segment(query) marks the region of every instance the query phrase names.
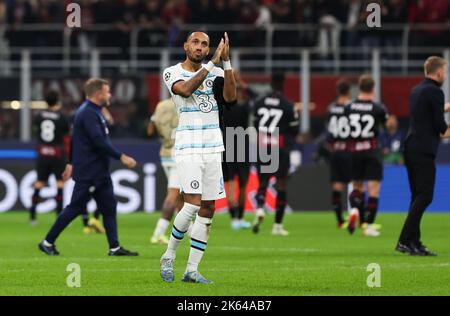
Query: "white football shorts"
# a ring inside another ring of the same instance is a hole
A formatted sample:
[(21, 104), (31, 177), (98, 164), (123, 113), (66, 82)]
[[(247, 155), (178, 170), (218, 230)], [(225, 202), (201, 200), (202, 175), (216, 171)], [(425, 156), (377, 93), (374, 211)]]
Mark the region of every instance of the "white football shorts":
[(222, 152), (217, 153), (190, 154), (178, 155), (175, 157), (180, 184), (182, 192), (190, 194), (199, 194), (203, 197), (201, 199), (205, 201), (211, 201), (221, 199), (226, 197), (221, 164), (222, 158)]

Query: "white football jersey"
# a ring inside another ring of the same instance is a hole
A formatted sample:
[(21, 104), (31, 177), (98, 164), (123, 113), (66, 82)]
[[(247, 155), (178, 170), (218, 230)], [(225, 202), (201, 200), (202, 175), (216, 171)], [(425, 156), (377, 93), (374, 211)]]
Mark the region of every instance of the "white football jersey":
[(172, 91), (173, 84), (181, 80), (186, 81), (197, 74), (197, 72), (191, 72), (183, 69), (181, 63), (163, 70), (163, 79), (169, 90), (178, 112), (179, 122), (175, 138), (175, 155), (193, 154), (200, 153), (215, 153), (224, 151), (224, 147), (221, 129), (219, 119), (219, 107), (214, 97), (213, 88), (213, 82), (218, 77), (224, 77), (224, 72), (221, 68), (215, 67), (208, 75), (200, 86), (190, 97), (186, 98), (176, 95)]

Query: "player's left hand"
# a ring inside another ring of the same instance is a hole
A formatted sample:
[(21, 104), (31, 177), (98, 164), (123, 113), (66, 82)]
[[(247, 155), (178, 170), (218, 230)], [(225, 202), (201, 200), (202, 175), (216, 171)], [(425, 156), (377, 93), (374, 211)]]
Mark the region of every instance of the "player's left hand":
[(68, 181), (72, 176), (72, 172), (73, 168), (71, 164), (67, 164), (65, 169), (62, 175), (63, 179), (64, 182)]
[(229, 38), (227, 32), (225, 32), (224, 35), (224, 47), (221, 56), (222, 61), (229, 61), (230, 59), (230, 55)]
[(449, 102), (445, 104), (445, 108), (444, 109), (445, 113), (449, 113), (450, 111), (450, 102)]
[(120, 159), (123, 164), (128, 168), (131, 169), (135, 168), (137, 164), (136, 160), (131, 157), (124, 154), (123, 153)]

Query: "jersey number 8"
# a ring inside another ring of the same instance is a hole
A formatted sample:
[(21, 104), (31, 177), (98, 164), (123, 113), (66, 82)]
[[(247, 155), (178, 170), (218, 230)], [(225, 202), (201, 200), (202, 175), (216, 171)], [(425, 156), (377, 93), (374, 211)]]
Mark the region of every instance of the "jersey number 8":
[(40, 135), (42, 140), (49, 143), (53, 141), (55, 137), (55, 125), (53, 121), (49, 120), (45, 120), (41, 122), (41, 126), (40, 127), (41, 131)]

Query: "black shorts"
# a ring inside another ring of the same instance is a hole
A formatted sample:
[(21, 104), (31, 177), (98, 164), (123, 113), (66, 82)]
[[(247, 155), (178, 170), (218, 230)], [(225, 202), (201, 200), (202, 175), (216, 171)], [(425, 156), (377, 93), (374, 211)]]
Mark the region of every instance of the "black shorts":
[(229, 181), (228, 170), (227, 163), (224, 161), (223, 160), (221, 164), (223, 177), (224, 182), (228, 182)]
[(333, 152), (330, 157), (330, 182), (348, 183), (351, 181), (352, 175), (352, 155), (347, 152)]
[(374, 151), (360, 152), (352, 154), (352, 180), (359, 181), (381, 181), (383, 178), (383, 163), (382, 154), (380, 150)]
[(236, 177), (238, 177), (239, 185), (242, 186), (246, 186), (246, 185), (248, 181), (250, 169), (250, 165), (249, 163), (239, 162), (230, 162), (228, 163), (222, 163), (222, 168), (223, 168), (227, 169), (223, 172), (224, 176), (224, 181), (226, 182), (232, 180)]
[[(286, 177), (289, 175), (290, 165), (290, 151), (286, 150), (280, 150), (279, 153), (279, 157), (277, 169), (274, 172), (270, 173), (266, 173), (265, 172), (266, 176), (270, 177), (274, 176), (278, 178), (281, 178)], [(258, 172), (258, 174), (261, 174), (261, 167), (264, 166), (273, 165), (274, 161), (270, 161), (272, 162), (266, 163), (258, 162), (257, 166)]]
[(37, 180), (43, 182), (47, 182), (50, 175), (54, 174), (57, 180), (62, 180), (62, 174), (64, 171), (66, 163), (65, 159), (61, 158), (43, 157), (37, 157)]

